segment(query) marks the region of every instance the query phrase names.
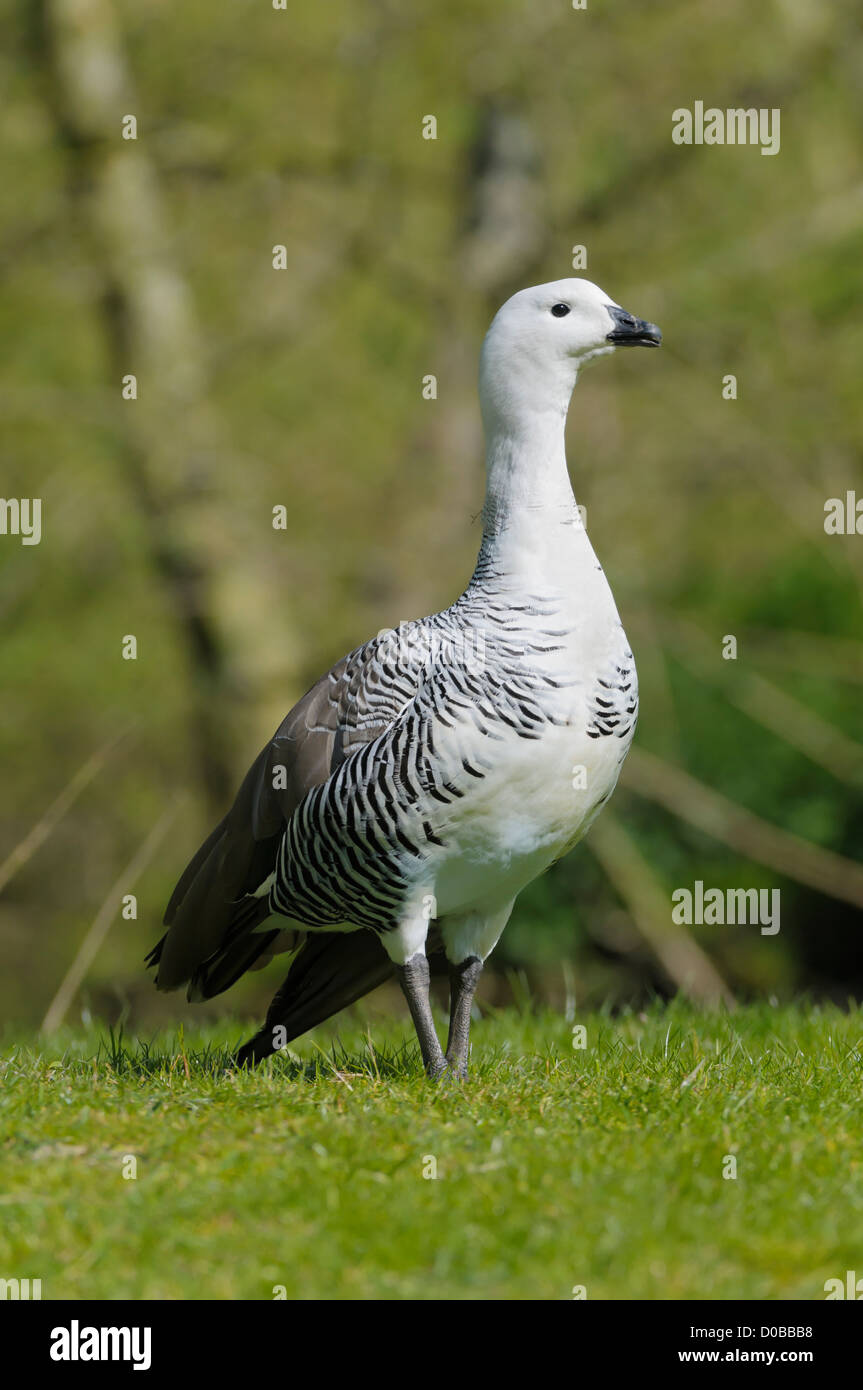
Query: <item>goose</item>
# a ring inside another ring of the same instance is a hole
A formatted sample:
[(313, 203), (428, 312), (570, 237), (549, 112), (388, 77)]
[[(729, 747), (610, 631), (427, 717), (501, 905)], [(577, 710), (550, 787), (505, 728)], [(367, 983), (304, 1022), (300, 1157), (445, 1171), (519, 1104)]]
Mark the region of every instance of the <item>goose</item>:
[[(166, 932), (147, 958), (161, 991), (187, 985), (189, 1000), (209, 999), (230, 987), (243, 973), (289, 952), (289, 969), (259, 1031), (234, 1054), (237, 1066), (253, 1066), (393, 976), (401, 982), (428, 1077), (466, 1075), (472, 1001), (484, 963), (498, 942), (521, 890), (578, 842), (611, 795), (633, 736), (638, 710), (636, 669), (609, 584), (591, 546), (570, 484), (563, 436), (570, 400), (581, 367), (621, 346), (659, 346), (658, 326), (628, 313), (586, 278), (567, 278), (523, 290), (509, 298), (493, 318), (480, 355), (479, 396), (486, 446), (486, 488), (478, 562), (465, 592), (446, 610), (381, 633), (337, 662), (292, 709), (246, 775), (231, 809), (198, 850), (179, 879), (165, 913)], [(441, 1048), (429, 999), (430, 961), (443, 961), (451, 982), (447, 1048)]]

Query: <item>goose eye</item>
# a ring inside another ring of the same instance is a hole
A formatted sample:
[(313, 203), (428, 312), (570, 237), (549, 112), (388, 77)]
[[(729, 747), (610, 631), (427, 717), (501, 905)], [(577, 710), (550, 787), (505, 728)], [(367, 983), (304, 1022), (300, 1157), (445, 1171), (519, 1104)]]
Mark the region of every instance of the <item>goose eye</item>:
[(552, 306), (551, 311), (552, 315), (559, 318), (565, 316), (570, 313), (570, 306), (562, 303), (558, 303)]

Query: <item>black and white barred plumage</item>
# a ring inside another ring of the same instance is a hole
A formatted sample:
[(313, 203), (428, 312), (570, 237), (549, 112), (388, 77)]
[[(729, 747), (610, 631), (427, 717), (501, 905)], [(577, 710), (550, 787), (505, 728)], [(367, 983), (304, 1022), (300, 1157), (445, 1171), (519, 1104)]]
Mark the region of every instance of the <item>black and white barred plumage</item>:
[[(513, 735), (526, 740), (540, 740), (545, 726), (565, 723), (557, 691), (576, 682), (547, 674), (542, 665), (550, 653), (559, 652), (568, 632), (552, 625), (558, 611), (550, 598), (529, 595), (518, 606), (502, 603), (501, 575), (476, 577), (453, 608), (374, 639), (350, 655), (340, 674), (331, 680), (329, 699), (342, 734), (342, 750), (358, 734), (376, 732), (374, 740), (350, 752), (326, 782), (310, 790), (288, 822), (279, 850), (269, 902), (273, 911), (308, 926), (333, 927), (348, 921), (381, 932), (397, 928), (408, 892), (436, 850), (449, 847), (447, 808), (470, 793), (472, 782), (485, 778), (494, 756), (493, 744)], [(602, 722), (619, 724), (623, 716), (610, 714)], [(380, 733), (378, 720), (390, 720)]]

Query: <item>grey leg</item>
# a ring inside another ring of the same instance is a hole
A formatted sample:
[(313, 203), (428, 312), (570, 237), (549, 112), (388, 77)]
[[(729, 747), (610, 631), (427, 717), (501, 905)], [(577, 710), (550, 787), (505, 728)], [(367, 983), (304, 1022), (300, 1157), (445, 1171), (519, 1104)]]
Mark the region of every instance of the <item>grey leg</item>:
[(446, 1069), (446, 1062), (435, 1029), (429, 997), (430, 970), (426, 956), (422, 954), (415, 956), (403, 966), (397, 967), (397, 973), (411, 1013), (419, 1042), (423, 1061), (426, 1071), (431, 1078), (438, 1078)]
[(483, 961), (474, 955), (457, 964), (451, 964), (449, 969), (451, 990), (450, 1022), (445, 1061), (456, 1075), (464, 1077), (467, 1072), (471, 1007), (476, 987), (483, 969)]

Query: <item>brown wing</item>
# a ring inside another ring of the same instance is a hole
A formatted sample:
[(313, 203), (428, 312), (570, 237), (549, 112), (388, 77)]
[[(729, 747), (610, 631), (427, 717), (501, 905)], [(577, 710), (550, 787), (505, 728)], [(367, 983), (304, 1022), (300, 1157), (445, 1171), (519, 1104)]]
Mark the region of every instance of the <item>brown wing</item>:
[(169, 929), (147, 958), (149, 964), (158, 964), (157, 987), (168, 991), (191, 980), (190, 997), (208, 997), (228, 987), (270, 945), (277, 931), (250, 934), (268, 915), (267, 900), (248, 898), (272, 874), (284, 825), (308, 790), (326, 780), (352, 749), (379, 736), (416, 690), (403, 680), (387, 680), (384, 639), (376, 639), (344, 658), (296, 704), (246, 775), (233, 806), (190, 861), (171, 896), (164, 920)]

